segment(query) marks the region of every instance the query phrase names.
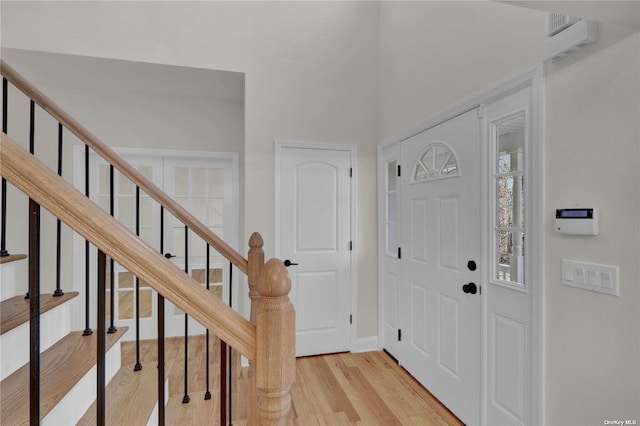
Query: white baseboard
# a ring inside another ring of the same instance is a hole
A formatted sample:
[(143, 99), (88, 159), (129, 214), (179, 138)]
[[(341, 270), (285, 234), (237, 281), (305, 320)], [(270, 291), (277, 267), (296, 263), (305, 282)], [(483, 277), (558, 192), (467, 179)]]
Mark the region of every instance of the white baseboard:
[(354, 348), (352, 350), (353, 353), (359, 353), (366, 352), (379, 351), (378, 344), (378, 336), (370, 336), (372, 337), (360, 338), (356, 339), (356, 343)]

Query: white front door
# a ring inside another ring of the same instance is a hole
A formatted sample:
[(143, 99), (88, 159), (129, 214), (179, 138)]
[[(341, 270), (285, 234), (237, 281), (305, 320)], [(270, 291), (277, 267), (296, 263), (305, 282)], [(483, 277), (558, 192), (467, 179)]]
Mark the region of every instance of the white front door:
[(292, 284), (290, 296), (296, 310), (296, 352), (298, 356), (346, 351), (350, 349), (351, 226), (351, 185), (350, 181), (351, 151), (322, 149), (282, 148), (281, 153), (281, 204), (280, 227), (281, 259), (293, 262), (288, 271)]
[(402, 142), (401, 244), (402, 280), (401, 306), (404, 314), (402, 332), (403, 366), (468, 426), (480, 423), (481, 320), (480, 275), (477, 267), (480, 263), (480, 123), (477, 110), (472, 110)]

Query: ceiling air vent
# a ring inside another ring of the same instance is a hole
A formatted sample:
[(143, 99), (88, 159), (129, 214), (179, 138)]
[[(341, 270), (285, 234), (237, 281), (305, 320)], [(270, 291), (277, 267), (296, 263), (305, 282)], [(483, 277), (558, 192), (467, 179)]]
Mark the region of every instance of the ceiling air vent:
[(560, 14), (554, 13), (549, 13), (547, 17), (547, 36), (550, 37), (558, 33), (574, 24), (580, 20), (580, 18), (572, 17)]
[(595, 42), (598, 36), (597, 23), (593, 21), (551, 13), (547, 17), (547, 30), (548, 36), (545, 45), (545, 61), (554, 62), (563, 58), (572, 52), (577, 50), (584, 46)]

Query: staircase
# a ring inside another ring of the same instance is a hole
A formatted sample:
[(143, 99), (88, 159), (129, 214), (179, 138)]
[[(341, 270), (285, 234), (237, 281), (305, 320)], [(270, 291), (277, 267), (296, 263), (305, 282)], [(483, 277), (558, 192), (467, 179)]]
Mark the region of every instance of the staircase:
[[(80, 332), (72, 332), (70, 328), (70, 318), (77, 292), (69, 292), (57, 297), (45, 293), (40, 297), (41, 329), (40, 349), (41, 387), (40, 423), (44, 425), (57, 425), (74, 424), (89, 406), (91, 402), (86, 396), (94, 393), (96, 335), (85, 339)], [(15, 295), (15, 289), (23, 287), (16, 283), (13, 262), (25, 259), (27, 255), (7, 256), (0, 267), (2, 272), (2, 291), (0, 333), (1, 370), (0, 423), (9, 425), (29, 423), (29, 406), (24, 402), (29, 400), (29, 351), (30, 329), (29, 300), (22, 294)], [(109, 336), (107, 357), (108, 361), (107, 377), (111, 378), (120, 367), (120, 337), (126, 332), (124, 328)]]
[[(265, 263), (260, 234), (254, 233), (249, 242), (250, 249), (247, 260), (116, 154), (12, 68), (0, 60), (0, 68), (3, 78), (3, 117), (0, 144), (0, 170), (2, 175), (1, 310), (2, 315), (0, 345), (1, 360), (0, 407), (0, 424), (49, 424), (53, 425), (98, 424), (162, 425), (189, 422), (185, 408), (195, 396), (200, 404), (210, 404), (191, 422), (231, 424), (231, 416), (227, 411), (231, 394), (225, 381), (231, 356), (227, 356), (228, 346), (249, 360), (248, 391), (242, 392), (248, 412), (244, 420), (249, 424), (285, 424), (291, 405), (290, 386), (295, 377), (295, 314), (287, 295), (291, 286), (284, 265), (277, 258)], [(84, 195), (62, 178), (62, 130), (70, 132), (85, 144), (85, 159), (90, 149), (102, 156), (112, 167), (160, 205), (161, 216), (166, 212), (183, 222), (186, 232), (194, 233), (229, 261), (235, 269), (248, 275), (251, 319), (246, 320), (212, 293), (200, 284), (164, 256), (161, 236), (159, 249), (150, 246), (88, 198), (88, 179)], [(115, 261), (136, 277), (136, 292), (141, 281), (157, 292), (158, 315), (157, 342), (140, 341), (136, 322), (136, 343), (120, 343), (127, 327), (114, 327), (114, 289), (107, 286), (108, 270), (112, 270)], [(170, 385), (176, 354), (165, 353), (164, 314), (165, 299), (185, 313), (205, 327), (206, 334), (196, 338), (203, 343), (195, 345), (197, 357), (206, 352), (206, 390), (189, 395), (188, 378), (202, 373), (188, 372), (195, 362), (188, 352), (191, 339), (185, 329), (184, 346), (184, 395), (178, 398)], [(84, 291), (64, 291), (60, 282), (60, 271), (73, 260), (61, 260), (60, 247), (61, 223), (86, 240), (86, 259), (73, 259), (87, 264)], [(12, 255), (6, 236), (8, 207), (7, 186), (12, 186), (29, 199), (28, 255)], [(52, 294), (41, 292), (41, 207), (56, 217), (58, 245), (56, 290)], [(58, 173), (45, 166), (34, 154), (34, 111), (38, 106), (59, 122)], [(30, 124), (29, 151), (8, 134), (8, 83), (30, 99)], [(218, 346), (220, 388), (209, 391), (210, 348)], [(72, 330), (71, 311), (85, 313), (86, 322), (83, 330)], [(28, 277), (15, 272), (16, 262), (28, 262)], [(88, 277), (97, 268), (97, 284)], [(97, 256), (97, 265), (92, 263), (91, 249)]]

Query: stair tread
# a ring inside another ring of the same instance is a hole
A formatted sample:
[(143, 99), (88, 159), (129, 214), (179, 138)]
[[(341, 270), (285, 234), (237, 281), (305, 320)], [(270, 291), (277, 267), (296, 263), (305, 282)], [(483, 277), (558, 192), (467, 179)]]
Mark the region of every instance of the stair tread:
[[(133, 371), (133, 364), (126, 361), (123, 356), (122, 363), (123, 367), (119, 370), (107, 386), (106, 393), (106, 416), (105, 423), (111, 425), (146, 425), (157, 402), (157, 358), (153, 361), (143, 359), (143, 369), (137, 372)], [(96, 403), (95, 400), (75, 426), (92, 426), (97, 424), (97, 414)]]
[(15, 255), (1, 256), (0, 259), (0, 264), (3, 264), (13, 262), (27, 258), (27, 254), (13, 254)]
[[(40, 415), (42, 420), (52, 409), (96, 363), (97, 332), (89, 336), (83, 336), (81, 331), (70, 333), (41, 354), (40, 361), (41, 370), (40, 387)], [(0, 412), (0, 424), (29, 424), (29, 364), (26, 364), (1, 382)], [(107, 350), (113, 346), (127, 331), (129, 327), (120, 327), (116, 333), (107, 334), (106, 343)]]
[[(29, 321), (30, 317), (30, 301), (26, 299), (22, 295), (18, 295), (1, 302), (0, 313), (0, 334), (3, 334)], [(77, 296), (79, 292), (67, 292), (61, 296), (55, 297), (50, 294), (42, 294), (40, 297), (40, 312), (42, 314), (60, 305)]]

